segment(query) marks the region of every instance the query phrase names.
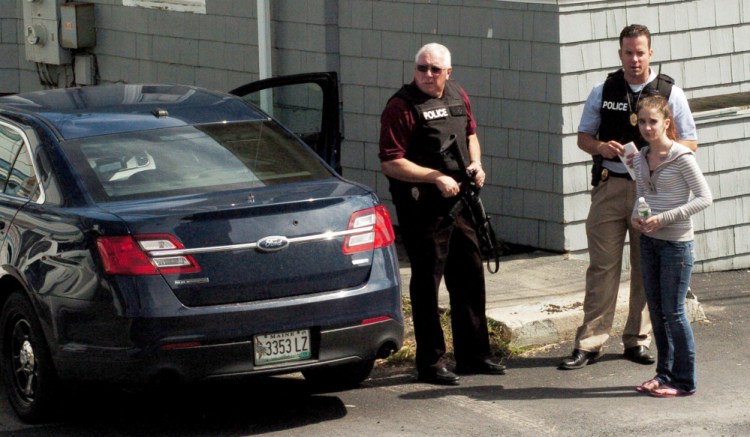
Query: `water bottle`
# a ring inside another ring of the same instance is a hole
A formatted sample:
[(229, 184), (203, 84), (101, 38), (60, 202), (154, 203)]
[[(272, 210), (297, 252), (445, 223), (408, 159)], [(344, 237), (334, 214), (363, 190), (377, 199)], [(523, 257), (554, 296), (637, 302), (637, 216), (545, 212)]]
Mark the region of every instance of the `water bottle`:
[(637, 208), (638, 214), (641, 218), (648, 218), (651, 214), (651, 209), (648, 203), (646, 202), (644, 197), (639, 197), (637, 204)]

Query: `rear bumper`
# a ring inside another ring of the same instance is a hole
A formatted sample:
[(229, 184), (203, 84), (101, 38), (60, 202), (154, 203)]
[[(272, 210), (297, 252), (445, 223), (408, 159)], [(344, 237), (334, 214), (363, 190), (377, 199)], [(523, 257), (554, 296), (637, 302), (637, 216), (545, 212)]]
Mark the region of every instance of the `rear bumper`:
[(304, 361), (288, 362), (258, 367), (254, 366), (253, 340), (171, 349), (158, 348), (148, 351), (132, 349), (118, 350), (95, 350), (88, 347), (86, 353), (66, 353), (58, 363), (58, 372), (64, 380), (94, 381), (129, 384), (139, 384), (155, 382), (163, 380), (184, 382), (249, 375), (266, 375), (297, 372), (306, 368), (335, 365), (374, 359), (383, 350), (396, 350), (401, 347), (403, 339), (403, 322), (392, 319), (372, 324), (319, 331), (319, 344), (314, 349), (312, 358)]

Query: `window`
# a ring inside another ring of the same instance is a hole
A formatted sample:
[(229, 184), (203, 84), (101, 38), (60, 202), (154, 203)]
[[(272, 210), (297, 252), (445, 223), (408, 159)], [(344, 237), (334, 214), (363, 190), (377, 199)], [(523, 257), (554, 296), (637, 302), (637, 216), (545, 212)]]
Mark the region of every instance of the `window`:
[(333, 176), (311, 151), (273, 121), (259, 121), (172, 128), (87, 138), (63, 143), (63, 147), (93, 198), (99, 202), (115, 200), (155, 198), (172, 195), (195, 194), (235, 189), (255, 188), (327, 178)]
[(189, 12), (205, 14), (206, 10), (205, 0), (123, 0), (123, 6), (132, 6), (173, 11)]
[(1, 191), (5, 194), (34, 200), (38, 198), (39, 194), (38, 184), (27, 148), (24, 145), (24, 138), (16, 130), (4, 125), (0, 124), (0, 183)]
[[(269, 112), (284, 125), (301, 137), (305, 142), (313, 147), (317, 144), (318, 136), (323, 128), (321, 125), (322, 115), (324, 108), (324, 98), (323, 91), (317, 83), (303, 83), (273, 87), (273, 107)], [(246, 99), (260, 107), (262, 91), (246, 95)]]

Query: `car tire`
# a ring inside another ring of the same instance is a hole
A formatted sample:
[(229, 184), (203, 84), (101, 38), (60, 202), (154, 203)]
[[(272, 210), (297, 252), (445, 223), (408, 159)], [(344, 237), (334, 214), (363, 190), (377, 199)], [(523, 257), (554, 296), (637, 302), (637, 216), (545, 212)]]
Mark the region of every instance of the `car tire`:
[(48, 346), (32, 306), (28, 299), (19, 292), (13, 292), (6, 302), (0, 317), (0, 337), (2, 341), (2, 362), (0, 368), (10, 402), (20, 419), (28, 423), (40, 423), (51, 419), (58, 394), (58, 379), (52, 363)]
[(308, 383), (319, 389), (326, 389), (331, 390), (352, 388), (357, 386), (367, 378), (373, 369), (375, 360), (371, 359), (357, 362), (331, 366), (314, 368), (303, 370), (302, 373)]

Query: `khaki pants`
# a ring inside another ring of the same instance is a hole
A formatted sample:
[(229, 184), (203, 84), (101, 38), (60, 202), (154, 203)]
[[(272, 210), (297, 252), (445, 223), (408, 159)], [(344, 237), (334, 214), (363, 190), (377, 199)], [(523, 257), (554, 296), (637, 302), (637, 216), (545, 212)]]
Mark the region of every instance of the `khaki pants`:
[(590, 262), (586, 275), (586, 290), (584, 302), (584, 321), (577, 331), (575, 347), (584, 351), (593, 352), (599, 351), (608, 338), (612, 327), (619, 289), (626, 232), (630, 237), (630, 258), (631, 270), (629, 313), (622, 339), (625, 348), (641, 345), (648, 347), (650, 343), (651, 324), (645, 298), (639, 261), (640, 233), (632, 228), (630, 218), (635, 201), (636, 189), (635, 182), (627, 179), (610, 177), (592, 190), (592, 202), (586, 224)]

